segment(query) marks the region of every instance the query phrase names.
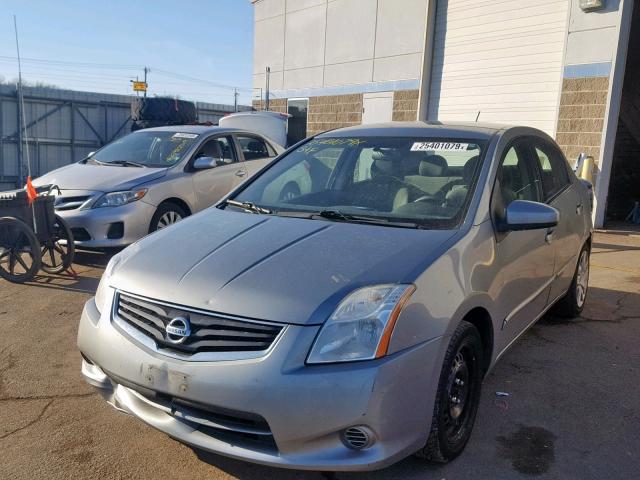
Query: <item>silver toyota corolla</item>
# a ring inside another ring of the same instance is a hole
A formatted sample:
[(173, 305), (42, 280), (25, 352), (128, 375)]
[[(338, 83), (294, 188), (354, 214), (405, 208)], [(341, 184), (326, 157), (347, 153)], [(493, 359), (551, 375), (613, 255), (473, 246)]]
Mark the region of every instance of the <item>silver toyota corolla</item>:
[(244, 180), (262, 168), (278, 154), (283, 152), (282, 147), (258, 134), (236, 129), (199, 126), (174, 126), (140, 130), (116, 140), (81, 161), (53, 171), (39, 178), (33, 183), (37, 186), (54, 185), (59, 188), (55, 204), (56, 213), (65, 219), (72, 229), (77, 245), (85, 247), (122, 247), (130, 244), (151, 232), (164, 228), (190, 215), (213, 205)]
[[(553, 305), (564, 315), (577, 315), (585, 305), (592, 229), (590, 191), (571, 171), (561, 151), (549, 136), (532, 128), (434, 124), (414, 122), (350, 128), (323, 133), (291, 149), (215, 206), (173, 227), (150, 235), (114, 257), (106, 269), (95, 297), (86, 304), (79, 327), (78, 340), (84, 377), (113, 405), (181, 441), (204, 450), (268, 465), (326, 471), (378, 469), (411, 454), (444, 463), (462, 452), (474, 424), (483, 378), (510, 345)], [(311, 180), (302, 189), (285, 197), (273, 193), (298, 170), (307, 171)]]

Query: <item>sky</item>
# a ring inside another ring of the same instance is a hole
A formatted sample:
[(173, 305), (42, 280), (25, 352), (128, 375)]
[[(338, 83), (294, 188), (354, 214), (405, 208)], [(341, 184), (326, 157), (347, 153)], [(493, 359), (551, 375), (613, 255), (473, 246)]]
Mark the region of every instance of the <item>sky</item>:
[(23, 77), (24, 82), (49, 84), (68, 89), (132, 95), (131, 79), (142, 79), (144, 66), (150, 67), (148, 95), (178, 96), (183, 99), (217, 103), (234, 104), (234, 87), (238, 87), (239, 103), (250, 104), (252, 98), (253, 8), (249, 0), (89, 0), (0, 0), (0, 81), (13, 81), (18, 75), (13, 13), (17, 18)]

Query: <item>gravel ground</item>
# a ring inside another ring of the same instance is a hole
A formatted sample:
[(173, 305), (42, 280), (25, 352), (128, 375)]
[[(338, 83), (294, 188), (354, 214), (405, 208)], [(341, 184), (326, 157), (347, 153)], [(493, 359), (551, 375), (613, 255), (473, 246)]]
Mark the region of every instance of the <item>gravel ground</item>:
[[(599, 234), (595, 238), (589, 296), (583, 317), (566, 322), (547, 315), (516, 343), (485, 381), (475, 430), (465, 452), (454, 463), (434, 467), (412, 457), (382, 471), (357, 474), (335, 474), (336, 479), (553, 479), (637, 479), (640, 466), (640, 236), (631, 234)], [(103, 255), (83, 253), (79, 257), (78, 280), (67, 277), (41, 277), (29, 285), (13, 285), (0, 280), (0, 479), (145, 479), (149, 478), (206, 479), (323, 479), (320, 473), (288, 471), (258, 466), (192, 450), (131, 417), (113, 411), (80, 377), (80, 356), (75, 346), (77, 325), (83, 304), (93, 293), (106, 260)], [(496, 397), (496, 391), (509, 392), (509, 397)]]

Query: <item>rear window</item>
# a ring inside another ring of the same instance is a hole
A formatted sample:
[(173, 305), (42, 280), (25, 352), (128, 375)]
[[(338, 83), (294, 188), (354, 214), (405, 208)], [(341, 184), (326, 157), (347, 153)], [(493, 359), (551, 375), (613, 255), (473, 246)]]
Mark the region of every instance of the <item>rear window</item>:
[(420, 227), (449, 228), (457, 224), (465, 215), (486, 144), (478, 139), (454, 140), (444, 138), (352, 137), (318, 137), (304, 144), (281, 159), (237, 195), (236, 200), (252, 202), (275, 212), (319, 212), (325, 210), (337, 211), (343, 214), (382, 220), (390, 225), (410, 222)]

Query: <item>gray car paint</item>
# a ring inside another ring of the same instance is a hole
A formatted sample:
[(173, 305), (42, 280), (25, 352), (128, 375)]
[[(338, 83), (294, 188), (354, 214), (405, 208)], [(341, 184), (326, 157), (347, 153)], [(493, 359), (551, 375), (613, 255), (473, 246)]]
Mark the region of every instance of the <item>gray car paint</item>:
[[(318, 470), (367, 470), (383, 467), (419, 449), (427, 439), (441, 365), (451, 335), (464, 317), (476, 308), (485, 312), (492, 327), (487, 343), (489, 369), (506, 349), (555, 302), (566, 289), (575, 269), (578, 253), (591, 234), (590, 207), (577, 212), (573, 200), (589, 205), (588, 192), (573, 176), (566, 206), (562, 195), (550, 203), (560, 211), (560, 227), (571, 233), (558, 254), (554, 242), (546, 243), (547, 229), (498, 234), (490, 214), (491, 195), (501, 153), (513, 139), (523, 136), (551, 139), (534, 128), (476, 125), (445, 125), (414, 122), (357, 127), (334, 131), (327, 136), (412, 136), (487, 139), (489, 144), (467, 215), (458, 229), (451, 231), (430, 231), (269, 217), (211, 209), (167, 231), (155, 234), (136, 244), (136, 251), (118, 270), (111, 283), (114, 288), (178, 304), (288, 324), (286, 334), (264, 359), (223, 362), (193, 362), (171, 359), (120, 334), (111, 324), (109, 311), (98, 312), (90, 300), (80, 323), (78, 346), (95, 364), (138, 385), (151, 385), (163, 392), (262, 414), (270, 424), (279, 449), (272, 455), (238, 446), (223, 445), (214, 438), (187, 429), (171, 415), (160, 416), (153, 407), (139, 405), (122, 386), (98, 375), (92, 377), (90, 364), (82, 365), (86, 379), (99, 387), (106, 400), (187, 443), (230, 456), (271, 465)], [(388, 358), (354, 364), (306, 366), (304, 362), (319, 327), (347, 293), (365, 284), (412, 282), (417, 288), (402, 311), (392, 335)], [(356, 453), (343, 446), (338, 432), (358, 423), (372, 427), (378, 442), (370, 448)], [(177, 372), (188, 378), (188, 392), (180, 392), (180, 385), (166, 381)], [(556, 269), (556, 258), (566, 253), (570, 259), (563, 271)], [(178, 241), (182, 249), (177, 259), (165, 253)], [(157, 369), (158, 375), (144, 375), (147, 368)]]

